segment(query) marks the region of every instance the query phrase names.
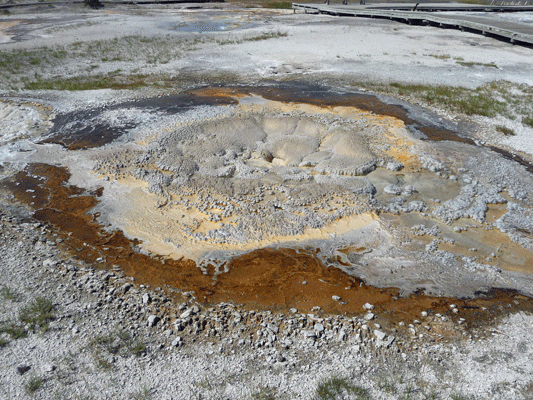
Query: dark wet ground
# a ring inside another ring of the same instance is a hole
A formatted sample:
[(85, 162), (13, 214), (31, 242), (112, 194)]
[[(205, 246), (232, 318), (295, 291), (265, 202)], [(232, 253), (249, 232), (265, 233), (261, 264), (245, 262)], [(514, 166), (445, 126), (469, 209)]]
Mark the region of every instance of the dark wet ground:
[(134, 109), (140, 109), (175, 114), (185, 112), (195, 107), (206, 105), (223, 105), (238, 104), (234, 97), (254, 94), (270, 100), (292, 103), (300, 102), (324, 107), (347, 106), (354, 107), (380, 115), (390, 116), (400, 119), (409, 127), (418, 130), (432, 140), (451, 140), (474, 144), (471, 140), (463, 138), (456, 133), (437, 124), (433, 125), (418, 121), (412, 117), (407, 109), (400, 105), (385, 103), (373, 95), (358, 93), (341, 93), (332, 91), (324, 87), (306, 83), (291, 83), (282, 85), (253, 87), (247, 86), (223, 87), (207, 87), (184, 94), (155, 97), (126, 102), (104, 107), (66, 113), (57, 115), (53, 121), (54, 126), (49, 137), (40, 143), (55, 143), (60, 144), (72, 150), (76, 150), (102, 146), (115, 140), (139, 124), (134, 122), (126, 122), (121, 127), (111, 126), (100, 118), (101, 114), (107, 110)]
[(196, 107), (210, 105), (214, 106), (236, 104), (236, 100), (223, 97), (204, 97), (191, 94), (180, 94), (143, 99), (121, 103), (113, 105), (85, 110), (59, 114), (52, 121), (54, 125), (48, 138), (44, 139), (39, 143), (52, 143), (59, 144), (71, 150), (76, 150), (99, 147), (112, 142), (138, 126), (139, 122), (125, 122), (118, 126), (113, 126), (100, 117), (104, 112), (116, 110), (140, 109), (171, 114), (184, 113)]

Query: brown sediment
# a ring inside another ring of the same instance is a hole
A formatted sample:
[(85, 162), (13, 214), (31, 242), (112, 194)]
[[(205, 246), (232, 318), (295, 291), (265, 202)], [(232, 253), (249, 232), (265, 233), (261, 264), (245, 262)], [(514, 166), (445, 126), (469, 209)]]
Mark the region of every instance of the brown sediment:
[[(533, 300), (514, 291), (493, 289), (470, 300), (428, 296), (421, 291), (402, 298), (398, 288), (378, 288), (366, 285), (362, 280), (347, 274), (333, 265), (325, 266), (316, 255), (317, 249), (269, 248), (256, 250), (234, 258), (222, 267), (208, 266), (204, 273), (191, 259), (172, 260), (137, 253), (135, 248), (139, 241), (126, 238), (121, 231), (107, 231), (89, 211), (97, 204), (101, 189), (91, 192), (67, 184), (70, 175), (66, 168), (42, 164), (32, 164), (10, 180), (4, 180), (3, 184), (18, 201), (34, 208), (34, 217), (55, 227), (63, 240), (60, 246), (74, 257), (102, 268), (110, 268), (116, 264), (128, 275), (133, 276), (137, 282), (155, 286), (166, 286), (194, 292), (199, 302), (213, 303), (231, 301), (254, 309), (285, 310), (294, 306), (301, 312), (309, 312), (318, 305), (322, 312), (338, 314), (361, 314), (365, 303), (373, 304), (380, 323), (386, 327), (396, 327), (397, 321), (411, 321), (420, 317), (421, 311), (427, 311), (429, 315), (442, 314), (453, 320), (463, 317), (470, 328), (483, 325), (510, 311), (533, 311)], [(452, 312), (450, 304), (455, 304), (459, 310), (457, 314)], [(366, 250), (358, 247), (357, 252)]]
[(472, 140), (463, 138), (453, 131), (435, 126), (423, 125), (409, 116), (407, 110), (399, 105), (385, 103), (373, 95), (357, 93), (338, 93), (326, 91), (322, 88), (315, 88), (311, 87), (303, 88), (297, 85), (293, 87), (284, 87), (280, 88), (264, 86), (254, 87), (244, 86), (240, 87), (210, 87), (194, 90), (189, 93), (200, 95), (228, 96), (238, 98), (244, 95), (258, 95), (266, 99), (286, 103), (303, 103), (323, 107), (354, 107), (360, 110), (370, 112), (374, 114), (396, 118), (402, 121), (407, 125), (415, 126), (431, 140), (449, 140), (475, 144)]
[(493, 146), (489, 146), (490, 149), (495, 152), (503, 156), (504, 158), (515, 161), (524, 166), (528, 172), (533, 173), (533, 164), (529, 162), (525, 159), (522, 157), (518, 155), (497, 147)]
[(475, 145), (475, 142), (471, 139), (464, 138), (458, 135), (454, 132), (450, 130), (432, 127), (430, 126), (422, 126), (418, 129), (425, 134), (429, 140), (436, 141), (443, 141), (443, 140), (459, 142), (468, 144)]

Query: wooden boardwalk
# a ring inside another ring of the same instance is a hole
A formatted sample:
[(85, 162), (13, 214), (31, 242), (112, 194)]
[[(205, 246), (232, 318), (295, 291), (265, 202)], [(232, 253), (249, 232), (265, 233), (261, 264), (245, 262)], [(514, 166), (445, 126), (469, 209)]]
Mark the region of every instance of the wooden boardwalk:
[[(430, 25), (445, 28), (454, 28), (464, 30), (508, 40), (513, 43), (533, 45), (533, 23), (524, 23), (490, 17), (492, 12), (533, 12), (533, 5), (509, 6), (497, 6), (442, 3), (426, 3), (422, 4), (412, 3), (353, 5), (334, 4), (336, 5), (319, 4), (293, 3), (293, 9), (303, 11), (307, 13), (318, 13), (339, 16), (346, 16), (388, 19), (410, 24)], [(469, 15), (464, 12), (479, 12), (479, 15)], [(439, 12), (455, 12), (455, 14), (439, 13)]]

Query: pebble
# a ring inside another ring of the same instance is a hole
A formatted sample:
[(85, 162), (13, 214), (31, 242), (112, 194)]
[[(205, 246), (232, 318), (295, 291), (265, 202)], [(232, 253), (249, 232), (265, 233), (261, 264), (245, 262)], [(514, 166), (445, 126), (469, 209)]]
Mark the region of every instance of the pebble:
[(159, 320), (159, 317), (156, 315), (153, 314), (149, 316), (147, 320), (148, 326), (151, 327), (155, 326)]
[(373, 319), (375, 315), (371, 312), (367, 312), (369, 313), (365, 314), (364, 319), (368, 321), (372, 320)]
[(17, 367), (17, 373), (20, 375), (22, 375), (29, 371), (31, 368), (31, 366), (27, 365), (20, 365), (18, 366)]
[(379, 330), (374, 330), (374, 335), (375, 335), (377, 339), (381, 340), (385, 339), (386, 335), (385, 333)]

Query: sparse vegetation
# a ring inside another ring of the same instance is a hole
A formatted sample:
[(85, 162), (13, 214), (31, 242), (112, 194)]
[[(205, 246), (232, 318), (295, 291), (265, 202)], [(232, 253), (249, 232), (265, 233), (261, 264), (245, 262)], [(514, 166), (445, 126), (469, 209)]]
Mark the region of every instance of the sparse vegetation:
[(274, 38), (285, 37), (289, 34), (281, 32), (268, 32), (263, 34), (255, 36), (247, 37), (239, 39), (219, 39), (215, 42), (220, 45), (239, 44), (245, 42), (252, 42), (266, 40)]
[[(523, 115), (531, 116), (533, 87), (525, 84), (516, 84), (504, 81), (495, 81), (483, 85), (475, 89), (447, 86), (439, 86), (393, 83), (388, 85), (382, 84), (370, 84), (360, 83), (356, 85), (378, 92), (407, 99), (409, 101), (418, 101), (454, 112), (470, 115), (477, 115), (489, 117), (500, 115), (510, 119), (522, 118)], [(533, 124), (533, 118), (529, 121)], [(523, 123), (526, 123), (524, 118)]]
[(342, 397), (344, 393), (353, 394), (359, 399), (370, 399), (369, 391), (361, 387), (351, 384), (347, 378), (333, 377), (319, 383), (315, 395), (315, 400), (334, 400)]
[(522, 121), (523, 124), (529, 126), (529, 127), (533, 127), (533, 115), (528, 115), (530, 116), (525, 117)]
[(10, 288), (6, 286), (5, 286), (0, 289), (0, 294), (3, 299), (8, 300), (14, 302), (19, 302), (23, 299), (22, 298), (21, 294)]
[(92, 350), (94, 359), (102, 369), (112, 369), (112, 356), (118, 355), (123, 357), (134, 356), (140, 356), (146, 352), (146, 345), (141, 340), (135, 339), (128, 333), (124, 331), (117, 331), (112, 333), (97, 336), (91, 340), (90, 347)]
[(460, 393), (453, 393), (451, 394), (450, 395), (450, 399), (455, 400), (469, 400), (470, 398)]
[(449, 59), (452, 57), (449, 55), (443, 55), (433, 54), (429, 54), (428, 56), (438, 59), (445, 60)]
[(252, 394), (251, 398), (254, 400), (275, 400), (276, 398), (276, 390), (277, 389), (268, 387), (260, 386), (261, 387), (257, 391)]
[(43, 382), (43, 379), (39, 377), (32, 375), (24, 384), (24, 389), (27, 394), (31, 395), (35, 393), (41, 386)]
[(1, 324), (0, 325), (0, 333), (4, 333), (8, 335), (13, 339), (18, 339), (23, 338), (27, 336), (27, 332), (24, 328), (24, 327), (14, 322), (6, 322)]
[(378, 383), (378, 387), (383, 391), (386, 393), (391, 394), (395, 394), (397, 390), (395, 384), (393, 380), (388, 378), (381, 378)]
[(500, 125), (499, 125), (495, 127), (497, 131), (502, 133), (506, 136), (514, 136), (515, 134), (513, 130), (504, 126)]
[(130, 393), (128, 397), (133, 400), (146, 400), (152, 398), (152, 391), (146, 386), (144, 386), (136, 392)]
[(273, 1), (266, 3), (263, 7), (267, 8), (278, 9), (292, 9), (292, 2), (286, 1)]
[(494, 63), (487, 63), (471, 62), (467, 62), (459, 60), (456, 60), (456, 63), (460, 65), (468, 67), (479, 66), (494, 68), (496, 68), (497, 70), (498, 66)]
[(53, 306), (50, 300), (46, 299), (42, 297), (37, 297), (29, 304), (25, 307), (21, 309), (19, 313), (19, 317), (20, 321), (31, 326), (35, 326), (45, 332), (48, 328), (48, 323), (53, 317)]
[(38, 79), (26, 82), (24, 88), (30, 90), (58, 90), (79, 91), (86, 90), (111, 89), (136, 89), (150, 85), (149, 80), (147, 75), (135, 75), (127, 76), (111, 74), (101, 75), (73, 78), (63, 78), (59, 77), (51, 79), (45, 80)]

